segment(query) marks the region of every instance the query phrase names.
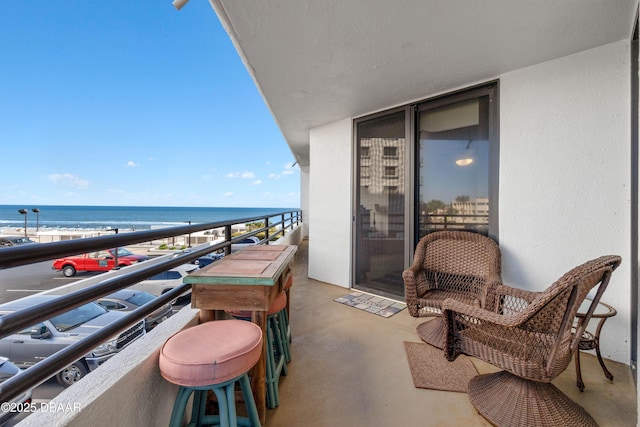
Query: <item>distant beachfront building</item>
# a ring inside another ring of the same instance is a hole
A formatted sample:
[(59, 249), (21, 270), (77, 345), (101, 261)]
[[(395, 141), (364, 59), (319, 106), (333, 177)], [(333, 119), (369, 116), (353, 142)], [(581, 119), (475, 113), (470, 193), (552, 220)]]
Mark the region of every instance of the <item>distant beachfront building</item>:
[(453, 222), (464, 222), (462, 223), (470, 222), (488, 224), (489, 206), (489, 200), (486, 196), (481, 198), (478, 198), (461, 201), (454, 201), (451, 203), (452, 209), (460, 215), (469, 215), (469, 217), (464, 217), (458, 218)]

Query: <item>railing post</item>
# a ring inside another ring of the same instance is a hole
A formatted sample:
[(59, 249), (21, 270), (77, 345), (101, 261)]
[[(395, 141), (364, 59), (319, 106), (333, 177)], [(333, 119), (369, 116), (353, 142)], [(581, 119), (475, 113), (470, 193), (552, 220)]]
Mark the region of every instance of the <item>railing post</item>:
[[(229, 224), (224, 226), (225, 234), (225, 241), (230, 242), (231, 240), (231, 225)], [(224, 248), (225, 252), (225, 255), (230, 255), (231, 253), (231, 245), (229, 245)]]
[(265, 225), (266, 229), (265, 234), (265, 244), (268, 245), (269, 243), (269, 217), (266, 217), (265, 220)]
[(286, 226), (285, 219), (285, 215), (284, 212), (281, 216), (282, 226), (282, 237), (284, 237), (286, 233)]

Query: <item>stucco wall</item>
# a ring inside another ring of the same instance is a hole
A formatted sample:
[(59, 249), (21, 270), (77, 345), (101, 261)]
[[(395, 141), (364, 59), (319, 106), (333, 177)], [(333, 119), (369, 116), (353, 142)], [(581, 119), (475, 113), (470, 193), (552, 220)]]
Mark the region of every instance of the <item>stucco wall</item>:
[(308, 220), (309, 216), (309, 183), (310, 179), (308, 170), (300, 170), (300, 186), (301, 192), (300, 203), (300, 207), (302, 211), (303, 219), (303, 233), (304, 237), (309, 237), (309, 224)]
[(350, 279), (351, 251), (351, 192), (352, 183), (350, 174), (352, 169), (351, 131), (352, 127), (352, 119), (346, 119), (311, 130), (310, 135), (309, 225), (309, 277), (318, 280), (345, 287), (349, 287)]
[(603, 299), (618, 308), (618, 315), (606, 323), (602, 341), (605, 357), (628, 363), (630, 331), (630, 272), (629, 267), (630, 231), (630, 102), (629, 43), (623, 41), (523, 69), (500, 76), (500, 245), (503, 252), (503, 279), (508, 283), (534, 290), (542, 290), (571, 268), (600, 255), (617, 254), (623, 256), (623, 264), (616, 272)]

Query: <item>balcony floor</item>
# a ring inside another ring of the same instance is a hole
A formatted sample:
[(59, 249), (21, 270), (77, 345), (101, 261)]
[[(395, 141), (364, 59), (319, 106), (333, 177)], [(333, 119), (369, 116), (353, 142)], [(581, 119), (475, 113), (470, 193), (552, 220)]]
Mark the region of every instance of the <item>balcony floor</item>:
[[(414, 328), (427, 319), (412, 318), (405, 310), (387, 319), (336, 303), (332, 300), (345, 294), (349, 290), (307, 278), (307, 240), (300, 245), (296, 258), (294, 284), (291, 293), (292, 360), (289, 366), (289, 375), (280, 379), (279, 390), (281, 403), (278, 408), (268, 410), (266, 426), (387, 426), (396, 425), (441, 426), (461, 425), (470, 426), (490, 426), (488, 422), (476, 412), (465, 393), (447, 392), (414, 388), (402, 341), (420, 342)], [(614, 376), (613, 383), (605, 378), (595, 356), (582, 352), (581, 361), (585, 391), (580, 393), (575, 384), (575, 371), (573, 363), (553, 382), (559, 389), (587, 410), (601, 426), (637, 426), (636, 390), (631, 371), (627, 365), (606, 361), (607, 366)], [(471, 359), (480, 373), (492, 372), (496, 369), (478, 359)]]

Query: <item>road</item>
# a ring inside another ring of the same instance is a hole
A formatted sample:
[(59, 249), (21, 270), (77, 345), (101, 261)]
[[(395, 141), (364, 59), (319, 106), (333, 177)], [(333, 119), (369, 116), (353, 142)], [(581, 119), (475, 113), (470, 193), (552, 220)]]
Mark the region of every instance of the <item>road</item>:
[(64, 277), (61, 272), (58, 272), (51, 269), (51, 261), (46, 261), (38, 263), (7, 269), (0, 270), (0, 304), (24, 297), (32, 294), (60, 286), (94, 275), (96, 273), (80, 273), (76, 276), (71, 278)]

